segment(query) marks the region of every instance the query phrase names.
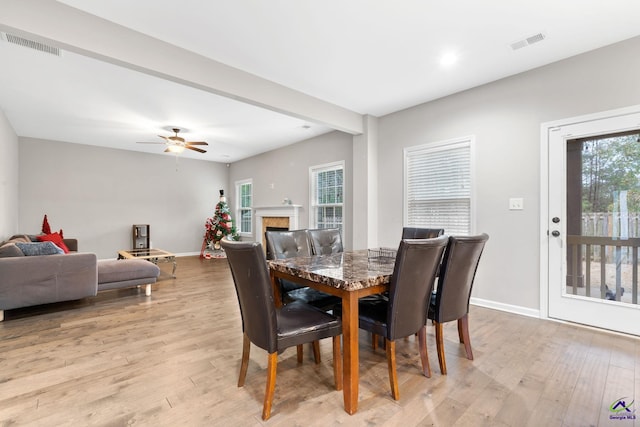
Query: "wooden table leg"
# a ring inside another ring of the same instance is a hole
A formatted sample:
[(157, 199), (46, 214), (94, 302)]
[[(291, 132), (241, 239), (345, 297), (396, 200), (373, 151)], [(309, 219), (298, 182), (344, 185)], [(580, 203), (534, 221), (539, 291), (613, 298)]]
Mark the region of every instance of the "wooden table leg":
[(279, 280), (274, 273), (274, 271), (270, 269), (270, 276), (272, 284), (275, 306), (277, 307), (281, 307), (282, 305), (282, 297), (280, 291)]
[(342, 322), (344, 346), (343, 353), (343, 391), (345, 411), (351, 415), (357, 412), (358, 406), (359, 380), (359, 365), (358, 342), (359, 323), (358, 322), (358, 298), (356, 292), (346, 292), (342, 298)]

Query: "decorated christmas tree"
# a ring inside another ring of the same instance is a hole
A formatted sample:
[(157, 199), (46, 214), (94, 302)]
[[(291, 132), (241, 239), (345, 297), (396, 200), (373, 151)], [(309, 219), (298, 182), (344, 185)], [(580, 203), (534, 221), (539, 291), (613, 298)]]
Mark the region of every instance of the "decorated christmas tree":
[(232, 239), (237, 240), (239, 237), (233, 223), (228, 204), (224, 195), (224, 190), (220, 190), (220, 197), (219, 201), (216, 205), (214, 216), (211, 218), (207, 218), (205, 225), (205, 238), (207, 245), (213, 244), (213, 250), (220, 250), (220, 241), (226, 236), (230, 235)]

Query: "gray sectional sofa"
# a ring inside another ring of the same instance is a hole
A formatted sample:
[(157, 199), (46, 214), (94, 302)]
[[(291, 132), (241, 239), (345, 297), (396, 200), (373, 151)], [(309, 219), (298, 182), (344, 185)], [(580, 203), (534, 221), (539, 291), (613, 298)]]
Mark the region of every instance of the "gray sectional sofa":
[(18, 235), (0, 244), (0, 321), (4, 320), (4, 310), (79, 299), (96, 296), (98, 291), (104, 290), (146, 285), (146, 294), (150, 296), (151, 284), (156, 282), (160, 269), (154, 264), (144, 260), (97, 260), (96, 255), (92, 253), (77, 253), (77, 239), (63, 239), (70, 252), (67, 254), (33, 255), (27, 257), (15, 247), (32, 241), (30, 236)]

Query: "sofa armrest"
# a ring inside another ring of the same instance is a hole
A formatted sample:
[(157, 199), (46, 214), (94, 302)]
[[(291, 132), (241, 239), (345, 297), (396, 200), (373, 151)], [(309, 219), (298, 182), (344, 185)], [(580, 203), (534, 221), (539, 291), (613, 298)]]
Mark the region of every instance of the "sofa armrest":
[(69, 250), (69, 251), (73, 252), (77, 252), (78, 250), (78, 243), (77, 239), (72, 239), (64, 238), (63, 241)]
[(0, 258), (0, 310), (4, 310), (63, 301), (73, 300), (97, 295), (97, 256), (92, 253), (72, 253), (70, 254)]

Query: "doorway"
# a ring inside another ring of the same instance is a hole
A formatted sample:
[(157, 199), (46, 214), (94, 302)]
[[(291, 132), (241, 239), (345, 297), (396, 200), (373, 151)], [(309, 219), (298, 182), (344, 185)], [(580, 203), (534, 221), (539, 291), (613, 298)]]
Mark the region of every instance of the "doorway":
[(543, 233), (541, 264), (541, 312), (548, 317), (640, 336), (640, 307), (638, 303), (638, 249), (640, 243), (640, 107), (630, 108), (542, 124), (542, 167), (548, 169), (542, 175), (542, 192), (541, 229)]

